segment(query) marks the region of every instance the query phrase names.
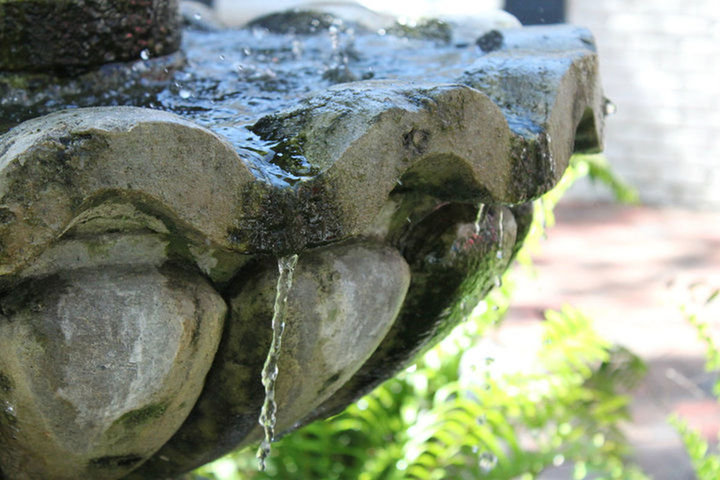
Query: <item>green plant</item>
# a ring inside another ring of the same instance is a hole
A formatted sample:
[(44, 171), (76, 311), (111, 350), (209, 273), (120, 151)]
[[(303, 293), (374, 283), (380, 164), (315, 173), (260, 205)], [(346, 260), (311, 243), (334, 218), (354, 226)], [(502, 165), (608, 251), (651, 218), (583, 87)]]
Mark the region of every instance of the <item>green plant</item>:
[[(545, 468), (567, 462), (574, 463), (574, 477), (638, 479), (645, 478), (639, 470), (626, 462), (628, 450), (618, 424), (627, 417), (628, 397), (620, 392), (631, 389), (644, 372), (643, 362), (629, 352), (612, 346), (594, 332), (590, 319), (569, 306), (558, 312), (547, 312), (543, 338), (530, 362), (516, 363), (512, 351), (491, 356), (481, 342), (501, 322), (510, 303), (513, 281), (510, 273), (500, 287), (478, 305), (471, 318), (406, 370), (331, 419), (310, 424), (275, 443), (265, 472), (258, 472), (253, 448), (237, 452), (197, 471), (197, 475), (221, 480), (272, 479), (348, 479), (369, 480), (422, 479), (532, 479)], [(576, 156), (558, 186), (536, 203), (535, 221), (519, 259), (526, 265), (531, 265), (530, 255), (547, 227), (555, 222), (551, 211), (566, 189), (578, 178), (592, 173), (603, 182), (610, 181), (619, 198), (634, 199), (631, 191), (610, 174), (605, 163), (598, 156)]]
[(412, 367), (380, 387), (332, 419), (312, 424), (276, 443), (266, 472), (257, 472), (252, 448), (201, 470), (208, 477), (221, 479), (418, 479), (493, 479), (532, 478), (549, 466), (574, 461), (576, 478), (644, 478), (636, 469), (626, 468), (624, 457), (628, 451), (617, 423), (627, 418), (627, 397), (617, 392), (630, 388), (642, 373), (642, 364), (626, 352), (617, 352), (593, 331), (590, 320), (579, 312), (566, 307), (560, 312), (547, 312), (543, 341), (530, 368), (507, 371), (495, 368), (500, 359), (484, 356), (481, 349), (472, 345), (503, 316), (509, 298), (506, 292), (496, 292), (475, 317), (460, 327)]
[[(720, 452), (717, 448), (711, 449), (707, 441), (695, 430), (690, 427), (687, 422), (677, 415), (672, 415), (669, 419), (670, 424), (677, 430), (681, 437), (691, 461), (698, 480), (717, 480), (720, 476)], [(687, 305), (681, 308), (683, 314), (687, 321), (695, 328), (699, 338), (706, 348), (706, 371), (711, 372), (720, 372), (720, 347), (712, 336), (709, 323), (701, 318), (697, 308), (692, 308)], [(715, 301), (720, 293), (720, 290), (715, 290), (702, 302), (706, 305)], [(716, 398), (720, 398), (720, 379), (715, 383), (713, 392)]]

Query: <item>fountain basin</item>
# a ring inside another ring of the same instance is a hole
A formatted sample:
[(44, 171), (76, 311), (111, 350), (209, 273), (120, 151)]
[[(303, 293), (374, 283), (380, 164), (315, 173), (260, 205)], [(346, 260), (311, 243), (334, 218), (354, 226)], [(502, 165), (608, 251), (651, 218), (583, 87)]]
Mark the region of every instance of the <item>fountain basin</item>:
[[(531, 222), (531, 202), (558, 182), (573, 152), (601, 149), (604, 103), (591, 36), (583, 29), (567, 26), (498, 30), (469, 43), (454, 37), (379, 33), (324, 15), (324, 28), (298, 33), (274, 33), (270, 22), (231, 32), (187, 32), (184, 53), (110, 66), (69, 78), (48, 74), (0, 73), (7, 132), (0, 136), (0, 402), (0, 477), (9, 479), (164, 478), (180, 474), (263, 437), (257, 420), (264, 397), (260, 374), (271, 342), (278, 255), (300, 254), (287, 302), (286, 337), (280, 354), (277, 384), (277, 432), (282, 433), (335, 413), (395, 373), (461, 321), (494, 285), (519, 248)], [(78, 88), (89, 84), (99, 91), (112, 84), (108, 95), (77, 96)]]

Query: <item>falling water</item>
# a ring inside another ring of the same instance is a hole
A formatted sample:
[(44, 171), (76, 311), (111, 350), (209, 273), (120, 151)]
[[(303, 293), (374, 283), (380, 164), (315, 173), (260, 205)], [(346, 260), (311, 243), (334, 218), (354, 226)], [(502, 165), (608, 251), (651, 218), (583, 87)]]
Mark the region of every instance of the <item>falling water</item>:
[[(502, 207), (498, 207), (498, 241), (496, 254), (496, 258), (502, 262), (503, 256), (503, 225), (504, 215)], [(496, 275), (494, 281), (496, 287), (502, 287), (502, 280), (500, 275)]]
[(281, 350), (282, 338), (284, 330), (288, 295), (293, 283), (293, 273), (298, 260), (298, 254), (278, 258), (279, 276), (277, 282), (274, 309), (272, 319), (272, 328), (273, 334), (271, 343), (262, 372), (262, 383), (265, 389), (265, 398), (259, 418), (259, 423), (263, 427), (265, 436), (259, 447), (257, 454), (260, 470), (265, 471), (265, 462), (270, 453), (271, 443), (274, 439), (277, 408), (275, 401), (275, 386), (278, 374), (278, 361)]
[(497, 259), (503, 259), (503, 220), (504, 220), (502, 207), (499, 207), (498, 212), (498, 218), (499, 216), (498, 225), (498, 249), (496, 253)]
[(480, 227), (483, 222), (484, 222), (486, 214), (486, 205), (482, 203), (479, 204), (479, 205), (475, 223), (474, 228), (474, 232), (476, 235), (480, 233)]
[(541, 226), (541, 231), (543, 239), (547, 239), (548, 215), (548, 206), (544, 196), (539, 198), (540, 212), (542, 217)]

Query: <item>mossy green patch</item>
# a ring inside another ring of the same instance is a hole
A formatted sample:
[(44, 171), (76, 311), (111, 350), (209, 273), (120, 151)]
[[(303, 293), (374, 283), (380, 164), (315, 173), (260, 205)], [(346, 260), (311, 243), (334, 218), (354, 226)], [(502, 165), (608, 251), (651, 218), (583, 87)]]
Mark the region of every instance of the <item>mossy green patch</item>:
[(92, 459), (89, 463), (89, 467), (92, 469), (117, 469), (119, 468), (124, 469), (133, 467), (144, 459), (142, 457), (135, 454), (128, 454), (130, 455), (108, 456)]
[(9, 403), (5, 402), (0, 402), (0, 425), (4, 424), (11, 427), (15, 427), (18, 422), (17, 416), (16, 416), (12, 407)]
[(14, 388), (12, 380), (5, 374), (1, 372), (0, 373), (0, 391), (7, 393), (8, 393)]
[(427, 40), (432, 40), (444, 43), (450, 43), (452, 39), (452, 27), (445, 21), (437, 19), (426, 19), (414, 24), (397, 23), (389, 29), (388, 33), (397, 36), (407, 38)]
[(318, 392), (319, 395), (323, 394), (328, 388), (337, 382), (340, 378), (342, 372), (337, 372), (330, 377), (324, 382), (322, 386)]
[(144, 424), (152, 420), (157, 419), (163, 416), (167, 409), (167, 404), (152, 404), (145, 407), (131, 411), (126, 413), (115, 422), (115, 424), (120, 424), (128, 428), (134, 428)]

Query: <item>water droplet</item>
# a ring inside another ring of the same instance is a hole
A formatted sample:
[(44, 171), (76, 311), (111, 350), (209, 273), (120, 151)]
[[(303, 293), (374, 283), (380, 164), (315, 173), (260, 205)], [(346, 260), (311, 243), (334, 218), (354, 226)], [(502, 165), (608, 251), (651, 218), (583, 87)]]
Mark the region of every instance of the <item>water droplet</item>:
[(615, 114), (617, 110), (617, 105), (607, 98), (604, 98), (603, 112), (605, 116), (610, 116)]
[(187, 99), (191, 97), (192, 95), (192, 94), (189, 90), (185, 89), (180, 89), (178, 93), (179, 97), (183, 99)]
[(263, 428), (265, 436), (258, 449), (257, 456), (260, 470), (264, 472), (266, 465), (266, 460), (270, 453), (272, 440), (274, 442), (277, 407), (275, 400), (275, 385), (279, 371), (278, 365), (282, 344), (282, 338), (285, 326), (285, 319), (288, 295), (292, 286), (294, 270), (298, 260), (298, 254), (278, 258), (278, 264), (279, 274), (276, 287), (276, 292), (272, 322), (272, 328), (273, 334), (271, 343), (262, 372), (262, 383), (265, 388), (265, 398), (258, 421)]
[(195, 13), (193, 16), (194, 20), (198, 21), (202, 20), (202, 15), (199, 13)]
[(220, 54), (218, 57), (220, 61), (225, 61), (226, 59), (225, 55)]
[(493, 454), (489, 452), (484, 452), (486, 453), (481, 454), (479, 459), (478, 464), (480, 468), (483, 473), (488, 473), (492, 471), (496, 466), (498, 461), (497, 457)]
[(140, 56), (142, 60), (146, 61), (150, 59), (150, 51), (147, 49), (145, 49), (140, 52)]
[(302, 55), (303, 51), (303, 47), (301, 42), (297, 40), (293, 40), (292, 45), (292, 52), (295, 57), (299, 59)]
[(500, 275), (495, 275), (494, 279), (494, 283), (496, 287), (500, 288), (502, 285), (502, 280)]

